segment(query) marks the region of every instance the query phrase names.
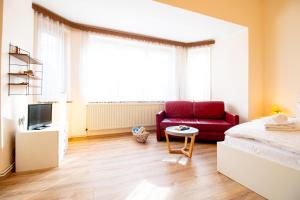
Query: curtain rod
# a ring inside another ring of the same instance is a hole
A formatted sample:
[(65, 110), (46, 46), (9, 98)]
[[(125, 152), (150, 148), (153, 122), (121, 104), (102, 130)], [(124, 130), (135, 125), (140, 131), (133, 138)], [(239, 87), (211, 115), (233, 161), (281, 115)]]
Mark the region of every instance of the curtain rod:
[(71, 27), (77, 29), (84, 31), (87, 31), (94, 32), (102, 34), (115, 36), (125, 38), (136, 40), (162, 44), (166, 45), (177, 46), (188, 48), (192, 47), (205, 46), (215, 44), (215, 40), (212, 39), (187, 43), (155, 37), (139, 34), (122, 31), (111, 29), (100, 27), (92, 26), (71, 21), (51, 11), (37, 4), (33, 3), (32, 4), (32, 8), (37, 12), (54, 20)]

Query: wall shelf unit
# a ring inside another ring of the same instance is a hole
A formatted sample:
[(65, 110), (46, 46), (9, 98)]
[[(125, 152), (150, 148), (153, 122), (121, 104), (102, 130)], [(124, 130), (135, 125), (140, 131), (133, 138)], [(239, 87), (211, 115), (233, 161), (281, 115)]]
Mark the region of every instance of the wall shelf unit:
[(28, 54), (14, 53), (9, 53), (10, 55), (15, 57), (20, 60), (26, 63), (32, 64), (36, 64), (41, 65), (43, 64), (38, 60), (33, 58), (31, 58), (29, 52)]
[(8, 84), (8, 95), (41, 95), (42, 93), (43, 67), (43, 63), (37, 59), (32, 57), (29, 52), (14, 45), (10, 44), (9, 47), (9, 61)]
[(24, 77), (24, 76), (29, 78), (30, 79), (37, 80), (41, 80), (41, 77), (39, 77), (31, 75), (24, 73), (15, 73), (9, 72), (11, 73), (7, 73), (11, 76), (17, 76)]

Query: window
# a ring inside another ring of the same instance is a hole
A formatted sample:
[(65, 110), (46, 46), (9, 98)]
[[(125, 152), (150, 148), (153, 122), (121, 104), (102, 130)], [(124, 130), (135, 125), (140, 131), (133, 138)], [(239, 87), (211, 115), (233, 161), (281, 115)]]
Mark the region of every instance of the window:
[[(204, 100), (210, 100), (211, 84), (210, 53), (210, 47), (200, 47), (188, 49), (126, 39), (110, 36), (106, 36), (84, 32), (78, 32), (79, 34), (70, 35), (70, 31), (62, 25), (40, 15), (36, 14), (36, 32), (37, 56), (44, 62), (43, 93), (42, 97), (38, 97), (40, 101), (58, 101), (67, 98), (69, 101), (71, 88), (72, 86), (72, 100), (76, 101), (79, 97), (83, 102), (104, 102), (155, 101), (184, 100), (191, 100), (195, 101)], [(71, 51), (70, 46), (71, 42), (75, 48)], [(70, 64), (75, 73), (71, 73)]]
[(175, 52), (175, 48), (120, 39), (103, 37), (95, 35), (89, 35), (87, 55), (86, 59), (87, 65), (87, 91), (88, 101), (93, 102), (128, 101), (163, 101), (176, 99), (175, 78), (175, 65), (174, 60)]
[(70, 52), (67, 52), (69, 43), (69, 35), (68, 31), (64, 26), (64, 25), (50, 19), (50, 18), (42, 16), (41, 14), (35, 13), (35, 51), (36, 55), (43, 63), (43, 71), (42, 92), (42, 96), (38, 96), (36, 100), (43, 101), (58, 101), (67, 96), (68, 78), (67, 80), (68, 72), (69, 58), (67, 57)]

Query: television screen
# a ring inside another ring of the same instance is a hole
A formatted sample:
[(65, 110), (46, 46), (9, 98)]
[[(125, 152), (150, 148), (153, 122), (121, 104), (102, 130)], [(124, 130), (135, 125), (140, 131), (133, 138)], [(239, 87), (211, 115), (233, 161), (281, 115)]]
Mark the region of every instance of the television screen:
[(29, 104), (28, 107), (28, 127), (27, 125), (28, 130), (32, 130), (36, 129), (39, 130), (44, 128), (48, 125), (52, 123), (52, 104)]

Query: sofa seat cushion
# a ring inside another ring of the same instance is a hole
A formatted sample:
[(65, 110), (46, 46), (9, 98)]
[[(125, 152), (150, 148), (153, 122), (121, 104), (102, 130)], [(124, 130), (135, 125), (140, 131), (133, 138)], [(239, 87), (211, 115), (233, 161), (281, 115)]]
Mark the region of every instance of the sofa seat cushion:
[(223, 132), (227, 130), (233, 126), (225, 120), (209, 119), (203, 119), (183, 118), (165, 118), (160, 124), (161, 129), (163, 129), (163, 130), (170, 126), (174, 126), (183, 125), (190, 126), (199, 129), (199, 132), (204, 131), (218, 131)]
[(226, 121), (221, 119), (198, 119), (197, 121), (197, 125), (201, 131), (219, 131), (223, 132), (227, 130), (232, 127), (232, 125)]

